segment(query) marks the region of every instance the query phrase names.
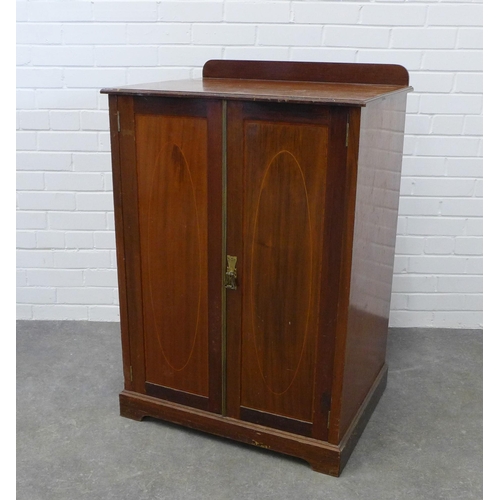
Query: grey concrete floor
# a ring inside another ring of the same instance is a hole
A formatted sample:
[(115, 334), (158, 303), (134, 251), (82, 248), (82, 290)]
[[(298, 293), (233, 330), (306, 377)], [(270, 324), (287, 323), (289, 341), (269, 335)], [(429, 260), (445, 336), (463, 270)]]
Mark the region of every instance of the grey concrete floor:
[(308, 500), (333, 499), (407, 500), (482, 499), (482, 332), (477, 330), (395, 329), (390, 330), (388, 349), (389, 376), (387, 389), (340, 478), (336, 478), (313, 472), (306, 462), (154, 420), (136, 422), (119, 416), (118, 395), (122, 388), (122, 379), (119, 325), (111, 323), (18, 321), (17, 329), (17, 500), (162, 500), (293, 499)]

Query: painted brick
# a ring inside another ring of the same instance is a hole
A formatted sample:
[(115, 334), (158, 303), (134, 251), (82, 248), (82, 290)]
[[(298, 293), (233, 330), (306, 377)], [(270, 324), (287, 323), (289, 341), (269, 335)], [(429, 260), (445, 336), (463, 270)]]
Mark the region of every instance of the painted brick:
[(84, 172), (100, 172), (111, 171), (111, 155), (107, 153), (83, 153), (77, 152), (73, 154), (73, 165), (75, 171)]
[(426, 7), (418, 5), (407, 5), (370, 4), (361, 6), (361, 24), (370, 24), (392, 26), (423, 26), (426, 18)]
[(291, 59), (294, 60), (298, 60), (322, 62), (355, 62), (357, 51), (351, 48), (345, 48), (327, 47), (315, 48), (293, 47), (290, 49)]
[(48, 227), (52, 229), (95, 230), (106, 228), (106, 219), (104, 213), (99, 213), (63, 212), (54, 212), (48, 214)]
[(391, 42), (390, 47), (398, 49), (444, 49), (448, 48), (451, 49), (455, 47), (458, 30), (453, 28), (396, 28), (391, 29)]
[(407, 223), (407, 233), (413, 235), (437, 235), (454, 236), (463, 234), (465, 227), (465, 219), (461, 218), (441, 217), (409, 217)]
[(444, 198), (441, 204), (441, 214), (445, 216), (457, 216), (472, 217), (476, 216), (479, 217), (483, 215), (483, 200), (480, 198)]
[(239, 1), (229, 1), (225, 2), (224, 20), (227, 22), (246, 23), (287, 23), (290, 19), (290, 6), (289, 2), (279, 1), (280, 2), (266, 1)]
[(461, 28), (458, 33), (458, 42), (457, 47), (460, 48), (483, 49), (483, 30), (478, 28), (477, 29)]
[(90, 23), (78, 24), (74, 23), (62, 25), (62, 38), (65, 45), (96, 45), (119, 44), (125, 44), (127, 41), (127, 23), (98, 23), (94, 22)]
[[(482, 222), (482, 22), (478, 22), (479, 2), (413, 0), (409, 1), (335, 2), (313, 1), (229, 1), (125, 2), (120, 0), (92, 2), (17, 2), (18, 19), (17, 125), (21, 150), (17, 155), (18, 223), (18, 264), (21, 288), (57, 290), (94, 288), (109, 290), (106, 305), (35, 303), (19, 306), (19, 317), (42, 319), (77, 319), (118, 322), (111, 167), (107, 113), (108, 97), (98, 92), (103, 87), (201, 76), (201, 66), (210, 58), (400, 63), (410, 69), (410, 83), (416, 90), (408, 96), (400, 211), (396, 247), (394, 286), (390, 326), (476, 326), (481, 324)], [(459, 311), (449, 311), (450, 301), (464, 301)]]
[(22, 249), (25, 248), (36, 248), (36, 237), (34, 232), (30, 231), (26, 231), (16, 230), (16, 248)]
[(416, 214), (423, 215), (439, 215), (440, 211), (441, 203), (440, 199), (432, 198), (410, 197), (403, 196), (400, 198), (399, 211), (399, 215), (412, 215)]
[(16, 306), (16, 319), (19, 320), (29, 320), (33, 319), (32, 305), (18, 304)]
[(108, 112), (104, 111), (81, 111), (81, 124), (82, 130), (98, 130), (100, 131), (105, 130), (109, 130), (109, 117)]
[(445, 163), (446, 167), (446, 173), (448, 176), (465, 177), (482, 177), (483, 169), (483, 165), (482, 158), (447, 158)]
[(95, 60), (96, 66), (120, 66), (127, 67), (132, 65), (137, 66), (156, 66), (158, 63), (158, 50), (156, 46), (118, 46), (114, 47), (102, 46), (95, 53)]
[(78, 210), (94, 211), (95, 210), (100, 211), (113, 210), (113, 196), (111, 192), (107, 192), (103, 193), (76, 193), (76, 206)]
[(340, 24), (356, 24), (359, 20), (361, 8), (360, 4), (353, 4), (334, 2), (292, 2), (292, 8), (293, 20), (297, 23), (309, 23), (325, 25)]
[(455, 238), (451, 237), (425, 237), (425, 243), (424, 250), (425, 254), (437, 254), (448, 255), (453, 253), (455, 242)]
[(478, 115), (472, 116), (466, 116), (464, 122), (465, 120), (463, 132), (466, 135), (478, 135), (483, 136), (483, 117)]
[(71, 251), (66, 250), (62, 251), (57, 251), (53, 252), (54, 262), (57, 268), (77, 269), (100, 268), (108, 268), (110, 263), (110, 258), (109, 251), (101, 250), (89, 250)]
[(158, 19), (161, 21), (190, 22), (188, 23), (203, 22), (215, 22), (223, 20), (223, 12), (224, 4), (222, 1), (218, 2), (195, 2), (187, 1), (185, 2), (162, 2), (158, 4)]
[(66, 68), (64, 72), (64, 82), (67, 88), (91, 88), (100, 89), (104, 87), (113, 87), (123, 85), (127, 83), (127, 73), (125, 68)]
[(36, 151), (38, 152), (17, 152), (16, 156), (17, 160), (16, 164), (18, 170), (49, 171), (51, 170), (62, 171), (71, 169), (71, 154), (67, 153), (53, 152), (49, 153)]
[(478, 311), (454, 311), (450, 312), (446, 311), (442, 312), (438, 311), (433, 313), (433, 319), (432, 326), (438, 328), (462, 328), (477, 329), (482, 328), (483, 323), (482, 320), (482, 312)]
[(63, 304), (111, 304), (113, 300), (113, 291), (111, 288), (97, 287), (78, 287), (74, 288), (66, 287), (57, 289), (57, 302)]
[(95, 109), (97, 105), (96, 91), (92, 90), (84, 90), (65, 89), (61, 90), (37, 90), (36, 93), (37, 108), (62, 109)]
[(106, 269), (90, 269), (84, 271), (84, 278), (86, 286), (100, 287), (118, 287), (117, 274), (116, 270)]
[(43, 303), (43, 304), (54, 303), (56, 302), (56, 288), (40, 287), (21, 287), (17, 288), (16, 297), (18, 303), (24, 303), (28, 304)]
[(32, 229), (39, 229), (47, 227), (47, 217), (45, 212), (39, 212), (17, 211), (16, 214), (16, 225), (17, 229), (25, 230)]
[(42, 250), (28, 250), (20, 249), (22, 250), (17, 250), (16, 261), (18, 268), (31, 268), (36, 267), (41, 268), (54, 267), (54, 255), (52, 251)]
[(428, 115), (407, 115), (405, 123), (405, 134), (428, 134), (431, 128), (431, 122), (432, 118)]
[(36, 231), (37, 248), (46, 249), (64, 248), (65, 246), (64, 233), (60, 231), (49, 231), (46, 230), (42, 231)]
[(250, 45), (255, 43), (256, 27), (252, 25), (232, 25), (210, 24), (195, 24), (192, 29), (192, 40), (194, 44), (217, 45)]
[(50, 129), (55, 131), (59, 131), (80, 130), (80, 112), (75, 110), (76, 111), (67, 111), (51, 110), (49, 113), (49, 117)]
[(16, 27), (16, 44), (59, 44), (62, 40), (62, 25), (54, 23), (21, 23), (18, 18), (18, 23)]
[(285, 46), (314, 46), (321, 45), (322, 26), (296, 25), (282, 24), (284, 25), (259, 25), (257, 31), (257, 43), (260, 45)]
[(203, 66), (206, 61), (210, 59), (218, 59), (222, 58), (222, 48), (214, 46), (203, 47), (201, 46), (176, 46), (172, 45), (167, 47), (159, 47), (159, 65), (186, 66)]
[(228, 47), (224, 49), (224, 54), (228, 59), (261, 60), (287, 60), (289, 51), (288, 47), (270, 47), (248, 46), (242, 47)]
[(481, 93), (483, 89), (483, 77), (481, 73), (458, 73), (456, 76), (454, 91), (458, 93)]
[(453, 3), (449, 5), (440, 4), (438, 5), (429, 5), (427, 18), (429, 25), (444, 26), (482, 26), (483, 21), (482, 16), (482, 5), (466, 5)]
[(32, 64), (38, 66), (92, 66), (94, 62), (94, 51), (92, 47), (78, 46), (60, 46), (55, 45), (51, 46), (33, 46), (32, 50), (31, 59)]
[(448, 256), (412, 256), (408, 257), (408, 273), (422, 273), (427, 275), (434, 274), (438, 275), (455, 274), (466, 274), (467, 258), (447, 255)]
[(94, 233), (94, 244), (95, 248), (102, 248), (115, 249), (116, 247), (115, 236), (114, 232), (109, 231), (105, 232), (98, 232), (100, 231)]
[(91, 132), (70, 131), (66, 132), (51, 131), (49, 132), (42, 132), (38, 133), (38, 146), (41, 151), (94, 151), (97, 149), (98, 139), (97, 133)]
[(45, 174), (46, 189), (56, 191), (72, 190), (75, 191), (94, 191), (103, 189), (103, 178), (101, 174), (97, 173), (67, 173), (51, 172)]
[(404, 157), (403, 159), (402, 172), (403, 176), (410, 176), (414, 177), (421, 176), (431, 177), (436, 176), (446, 176), (446, 161), (444, 157)]
[(56, 1), (52, 2), (29, 2), (28, 7), (28, 20), (32, 22), (53, 22), (64, 21), (68, 22), (87, 21), (91, 21), (93, 16), (92, 9), (92, 3), (83, 1), (73, 2), (67, 2)]
[(435, 325), (433, 323), (434, 319), (434, 313), (427, 311), (422, 312), (420, 311), (391, 311), (389, 319), (389, 325), (391, 328), (408, 327), (408, 325), (419, 325), (422, 327), (431, 327)]
[(18, 191), (27, 190), (42, 190), (44, 187), (44, 178), (43, 173), (37, 172), (16, 172), (16, 187)]
[(470, 218), (466, 220), (465, 231), (465, 235), (472, 236), (479, 236), (483, 235), (483, 223), (482, 219), (476, 218)]
[(436, 72), (437, 71), (429, 72), (424, 72), (412, 71), (410, 78), (410, 83), (414, 88), (416, 92), (435, 93), (448, 93), (452, 91), (455, 77), (454, 73)]
[(158, 2), (150, 1), (134, 1), (120, 2), (118, 6), (116, 2), (110, 1), (93, 2), (95, 21), (111, 21), (130, 22), (153, 21), (157, 20), (157, 6)]
[(483, 255), (483, 239), (479, 237), (457, 237), (455, 240), (455, 254), (460, 255)]
[(88, 320), (88, 313), (87, 306), (69, 306), (57, 304), (59, 305), (39, 306), (33, 306), (33, 320)]
[(428, 136), (424, 137), (418, 137), (416, 146), (420, 155), (427, 156), (437, 156), (439, 155), (465, 157), (463, 156), (475, 156), (480, 143), (479, 138), (469, 137), (447, 137)]
[(50, 128), (49, 121), (49, 115), (48, 111), (42, 110), (36, 110), (32, 111), (19, 111), (19, 124), (21, 129), (28, 130), (47, 130)]
[(184, 43), (189, 44), (191, 41), (191, 25), (182, 23), (140, 24), (133, 23), (127, 26), (127, 43), (132, 45), (167, 44), (171, 43), (180, 44)]
[(89, 313), (88, 311), (90, 321), (94, 321), (119, 322), (119, 308), (116, 304), (111, 306), (89, 306)]
[(408, 305), (408, 309), (413, 310), (428, 310), (432, 311), (436, 310), (445, 311), (461, 311), (465, 306), (465, 298), (463, 294), (449, 294), (445, 293), (437, 294), (414, 294), (409, 296)]
[(394, 293), (429, 293), (436, 292), (439, 278), (435, 276), (409, 275), (395, 275), (393, 278), (393, 282), (392, 289)]
[(91, 231), (65, 231), (65, 247), (69, 249), (90, 249), (94, 248), (93, 235)]
[(84, 283), (82, 270), (58, 269), (27, 269), (27, 281), (29, 285), (34, 286), (65, 287), (73, 287), (82, 286)]
[(425, 53), (423, 58), (422, 69), (427, 70), (436, 70), (441, 71), (445, 70), (458, 71), (481, 71), (483, 66), (482, 61), (482, 52), (478, 50), (459, 51), (453, 50), (434, 50)]
[(26, 191), (26, 192), (18, 192), (18, 206), (20, 209), (31, 210), (72, 210), (76, 208), (75, 195), (71, 193)]
[(399, 64), (404, 65), (409, 72), (416, 69), (421, 69), (421, 61), (423, 56), (421, 50), (398, 50), (396, 51), (382, 50), (360, 49), (355, 62), (368, 63)]
[(409, 236), (398, 235), (396, 239), (396, 253), (400, 255), (419, 255), (423, 253), (425, 239), (421, 237), (417, 237)]
[(16, 131), (16, 146), (17, 150), (22, 151), (30, 151), (36, 150), (37, 146), (37, 133), (29, 131)]
[(442, 292), (471, 293), (481, 293), (483, 290), (483, 280), (482, 276), (455, 276), (441, 276), (437, 277), (437, 291)]
[(446, 197), (450, 196), (454, 197), (465, 196), (472, 196), (474, 191), (474, 179), (461, 179), (449, 178), (437, 179), (415, 178), (413, 179), (404, 179), (404, 182), (411, 181), (412, 186), (410, 194), (418, 196), (433, 196)]
[(460, 135), (462, 132), (464, 124), (464, 117), (455, 115), (437, 115), (432, 118), (432, 122), (431, 133), (438, 135)]
[(467, 260), (466, 268), (466, 272), (467, 274), (471, 274), (482, 275), (483, 273), (483, 258), (481, 257), (468, 257)]
[(359, 26), (361, 27), (331, 26), (324, 26), (323, 44), (338, 47), (368, 47), (372, 48), (383, 47), (388, 47), (391, 31), (389, 28), (378, 28)]
[[(157, 68), (126, 68), (127, 76), (127, 84), (135, 84), (149, 82), (154, 82), (172, 80), (190, 79), (191, 75), (191, 70), (187, 68), (180, 68), (176, 67), (172, 68), (157, 67)], [(103, 109), (100, 106), (99, 109)]]
[(428, 94), (426, 95), (422, 95), (420, 101), (420, 112), (425, 113), (430, 113), (435, 114), (439, 113), (446, 114), (480, 114), (482, 109), (482, 98), (478, 95), (455, 95), (445, 94), (441, 95), (437, 94)]

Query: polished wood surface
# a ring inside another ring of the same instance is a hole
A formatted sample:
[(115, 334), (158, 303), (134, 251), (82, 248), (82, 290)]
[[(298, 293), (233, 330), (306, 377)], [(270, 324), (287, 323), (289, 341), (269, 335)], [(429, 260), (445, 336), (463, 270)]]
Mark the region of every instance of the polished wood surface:
[[(131, 184), (130, 203), (121, 205), (127, 212), (126, 222), (135, 224), (133, 231), (125, 232), (125, 236), (134, 240), (125, 242), (125, 261), (129, 267), (124, 288), (128, 290), (129, 275), (141, 281), (129, 293), (133, 311), (137, 311), (136, 328), (128, 334), (136, 360), (132, 364), (132, 384), (135, 390), (213, 411), (221, 411), (221, 359), (220, 314), (209, 314), (209, 302), (220, 301), (221, 246), (220, 239), (221, 214), (220, 171), (221, 145), (212, 139), (220, 138), (220, 104), (191, 100), (179, 107), (180, 103), (127, 97), (120, 108), (121, 148), (127, 150), (130, 168), (119, 176)], [(209, 229), (215, 232), (209, 243)], [(209, 123), (210, 114), (215, 121)]]
[(259, 61), (237, 60), (210, 60), (203, 66), (203, 78), (249, 79), (310, 82), (321, 82), (359, 84), (385, 84), (407, 86), (409, 81), (408, 71), (400, 65), (386, 64), (340, 63), (325, 63), (285, 61)]
[(345, 351), (345, 363), (343, 383), (342, 410), (340, 416), (340, 439), (345, 432), (352, 418), (365, 398), (367, 391), (384, 365), (389, 317), (398, 211), (406, 100), (403, 95), (395, 95), (382, 101), (378, 101), (361, 110), (359, 130), (359, 147), (353, 135), (353, 147), (358, 150), (352, 245), (352, 257)]
[(247, 99), (252, 101), (329, 104), (364, 106), (370, 101), (395, 92), (406, 92), (410, 89), (406, 86), (385, 84), (364, 84), (303, 82), (287, 81), (280, 81), (225, 79), (210, 78), (202, 80), (184, 80), (159, 82), (137, 85), (130, 85), (117, 88), (103, 89), (104, 93), (113, 94), (176, 97), (211, 98), (231, 100)]
[[(120, 396), (121, 415), (136, 419), (151, 416), (303, 458), (316, 470), (338, 476), (385, 388), (387, 373), (385, 356), (395, 240), (406, 99), (408, 84), (406, 70), (394, 65), (376, 65), (210, 61), (205, 67), (203, 80), (140, 85), (102, 91), (109, 94), (114, 198), (125, 390)], [(225, 289), (223, 280), (227, 254), (237, 257), (237, 289)]]

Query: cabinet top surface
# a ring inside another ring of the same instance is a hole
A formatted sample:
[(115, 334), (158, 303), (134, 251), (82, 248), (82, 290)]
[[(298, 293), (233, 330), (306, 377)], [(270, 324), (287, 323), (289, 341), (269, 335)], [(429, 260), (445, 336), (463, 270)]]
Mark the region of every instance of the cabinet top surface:
[(305, 63), (269, 61), (223, 61), (213, 60), (205, 63), (202, 79), (167, 81), (102, 89), (101, 93), (112, 94), (153, 96), (210, 98), (283, 102), (330, 104), (364, 106), (370, 101), (393, 93), (413, 90), (408, 85), (408, 74), (402, 66), (392, 65), (335, 63)]

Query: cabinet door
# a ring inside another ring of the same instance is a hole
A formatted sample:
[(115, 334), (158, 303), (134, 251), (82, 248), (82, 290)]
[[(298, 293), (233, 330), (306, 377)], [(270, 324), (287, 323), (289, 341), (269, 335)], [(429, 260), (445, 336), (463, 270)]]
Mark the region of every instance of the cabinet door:
[(338, 277), (341, 245), (341, 214), (334, 209), (341, 206), (344, 187), (346, 111), (319, 106), (230, 103), (228, 107), (228, 195), (227, 254), (237, 257), (238, 290), (227, 290), (227, 403), (229, 416), (320, 439), (327, 439), (327, 425), (331, 396), (335, 316), (337, 303), (335, 281)]
[(119, 99), (120, 125), (120, 164), (123, 222), (122, 234), (125, 264), (124, 281), (119, 285), (126, 290), (120, 297), (126, 301), (127, 341), (125, 363), (130, 362), (131, 378), (127, 383), (130, 390), (215, 412), (221, 412), (221, 258), (222, 218), (221, 189), (222, 127), (220, 103), (185, 99), (123, 97)]

